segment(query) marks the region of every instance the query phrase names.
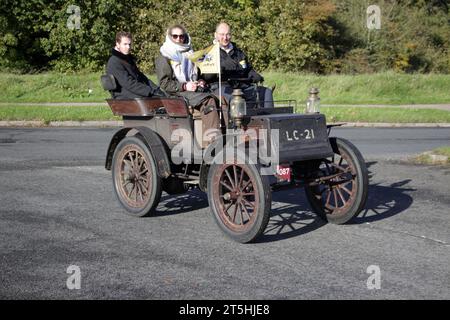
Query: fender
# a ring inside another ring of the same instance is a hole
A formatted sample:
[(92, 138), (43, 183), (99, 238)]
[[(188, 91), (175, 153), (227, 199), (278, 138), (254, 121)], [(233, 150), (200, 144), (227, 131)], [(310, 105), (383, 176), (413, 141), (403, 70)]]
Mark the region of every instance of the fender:
[(126, 136), (129, 131), (133, 129), (137, 130), (140, 135), (144, 138), (144, 142), (148, 145), (149, 149), (157, 167), (158, 175), (162, 178), (167, 178), (171, 173), (170, 164), (166, 149), (162, 140), (154, 131), (149, 128), (145, 127), (130, 127), (128, 128), (123, 128), (116, 132), (110, 142), (106, 157), (106, 161), (105, 166), (106, 170), (111, 170), (112, 162), (113, 157), (115, 149), (122, 139)]

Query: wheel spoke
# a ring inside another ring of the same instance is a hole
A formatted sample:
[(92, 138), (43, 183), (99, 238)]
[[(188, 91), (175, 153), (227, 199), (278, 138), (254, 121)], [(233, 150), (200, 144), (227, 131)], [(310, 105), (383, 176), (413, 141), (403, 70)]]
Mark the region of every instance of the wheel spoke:
[(338, 201), (336, 193), (336, 188), (333, 188), (333, 193), (335, 206), (336, 208), (339, 207)]
[(249, 220), (251, 219), (250, 216), (250, 215), (247, 209), (243, 203), (240, 203), (240, 204), (244, 210), (246, 214), (247, 215)]
[(131, 196), (136, 187), (136, 184), (134, 183), (133, 182), (132, 187), (128, 194), (128, 198), (132, 199), (131, 198)]
[(130, 164), (132, 169), (134, 169), (134, 161), (132, 153), (132, 152), (131, 150), (128, 154), (128, 156), (130, 160)]
[(240, 214), (241, 220), (241, 224), (244, 225), (244, 221), (243, 212), (240, 201), (239, 204), (238, 202)]
[(139, 176), (139, 181), (144, 182), (142, 183), (148, 184), (148, 179), (143, 176), (141, 176), (140, 178)]
[(136, 151), (135, 154), (134, 163), (135, 169), (137, 169), (138, 171), (139, 167), (139, 159), (141, 155)]
[(236, 218), (237, 210), (237, 204), (235, 203), (234, 209), (233, 218), (232, 222), (234, 223)]
[(347, 183), (340, 186), (341, 188), (342, 189), (347, 193), (350, 195), (352, 195), (352, 192), (345, 187), (345, 186), (348, 182)]
[(256, 206), (252, 203), (243, 198), (242, 201), (249, 205), (254, 209), (255, 207)]
[(241, 190), (245, 190), (250, 183), (251, 183), (251, 179), (249, 179)]
[(142, 167), (142, 166), (145, 162), (145, 159), (143, 155), (139, 154), (139, 156), (136, 160), (137, 164), (136, 162), (136, 171), (140, 171)]
[(236, 169), (237, 166), (234, 165), (233, 167), (234, 181), (234, 187), (237, 189), (239, 189), (239, 183), (237, 174)]
[(328, 192), (327, 195), (325, 203), (325, 206), (331, 207), (330, 202), (331, 198), (330, 200), (331, 196), (331, 189), (327, 189)]
[(147, 187), (146, 185), (141, 182), (143, 181), (138, 181), (138, 183), (142, 192), (142, 194), (147, 194)]
[(140, 170), (145, 163), (145, 159), (143, 155), (142, 157), (141, 155), (140, 160), (138, 163), (138, 170)]
[(345, 206), (346, 202), (346, 201), (342, 194), (340, 190), (340, 188), (336, 188), (338, 194), (342, 202), (343, 206)]
[(230, 209), (233, 204), (233, 202), (230, 202), (228, 206), (224, 211), (224, 212), (228, 214), (228, 210)]
[(227, 188), (228, 189), (230, 190), (228, 191), (233, 191), (233, 188), (227, 184), (223, 181), (220, 181), (220, 184)]
[[(241, 187), (243, 179), (244, 174), (244, 170), (241, 166), (241, 173), (238, 186), (238, 189)], [(244, 189), (239, 189), (242, 190)]]
[(235, 183), (231, 177), (228, 171), (228, 168), (227, 168), (224, 170), (231, 184), (233, 189), (235, 189), (236, 188)]
[[(138, 181), (137, 183), (137, 190), (139, 193), (139, 194), (141, 201), (144, 201), (142, 193), (142, 189), (141, 189), (142, 187), (140, 183)], [(137, 200), (137, 194), (136, 196), (136, 202)]]
[(132, 164), (130, 160), (123, 159), (123, 163), (124, 161), (125, 165), (129, 166), (128, 167), (130, 171), (132, 168)]
[(124, 183), (123, 182), (122, 186), (124, 189), (125, 187), (126, 186), (131, 183), (132, 183), (130, 180), (126, 179)]

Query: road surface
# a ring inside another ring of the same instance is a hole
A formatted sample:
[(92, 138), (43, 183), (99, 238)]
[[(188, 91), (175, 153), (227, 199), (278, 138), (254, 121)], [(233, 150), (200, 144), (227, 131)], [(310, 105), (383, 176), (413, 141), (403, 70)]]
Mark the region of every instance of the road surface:
[(335, 129), (335, 135), (350, 139), (360, 148), (366, 159), (370, 174), (369, 200), (365, 210), (351, 224), (338, 226), (324, 223), (312, 213), (301, 190), (291, 190), (274, 194), (271, 218), (265, 233), (257, 243), (244, 245), (233, 242), (223, 235), (212, 219), (205, 194), (196, 190), (180, 196), (163, 195), (156, 216), (138, 219), (125, 215), (112, 191), (111, 174), (103, 168), (105, 152), (114, 129), (57, 128), (27, 129), (2, 128), (0, 136), (0, 299), (328, 299), (450, 299), (450, 209), (450, 169), (406, 164), (403, 160), (414, 154), (443, 145), (450, 145), (450, 129)]

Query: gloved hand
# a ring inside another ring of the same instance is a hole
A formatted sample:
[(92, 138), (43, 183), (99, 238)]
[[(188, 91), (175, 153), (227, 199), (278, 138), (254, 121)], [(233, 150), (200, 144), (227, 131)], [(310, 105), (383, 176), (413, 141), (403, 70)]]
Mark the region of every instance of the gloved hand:
[(207, 84), (205, 80), (202, 79), (198, 81), (197, 92), (208, 92), (211, 90), (209, 90), (210, 88), (208, 84)]
[(253, 69), (250, 73), (249, 71), (249, 78), (253, 81), (251, 82), (257, 83), (262, 82), (260, 83), (264, 82), (264, 78), (259, 74), (255, 71)]

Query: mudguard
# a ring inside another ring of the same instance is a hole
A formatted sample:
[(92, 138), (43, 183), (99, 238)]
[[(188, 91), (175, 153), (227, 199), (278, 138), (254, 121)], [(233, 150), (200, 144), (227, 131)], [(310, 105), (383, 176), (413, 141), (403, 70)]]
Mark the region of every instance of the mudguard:
[(167, 178), (171, 173), (170, 164), (166, 149), (162, 140), (154, 131), (149, 128), (145, 127), (126, 127), (128, 128), (123, 128), (116, 132), (110, 142), (107, 153), (105, 167), (107, 170), (111, 170), (113, 156), (115, 150), (117, 146), (120, 142), (127, 134), (130, 130), (134, 129), (144, 138), (145, 142), (148, 146), (157, 166), (158, 175), (162, 178)]

